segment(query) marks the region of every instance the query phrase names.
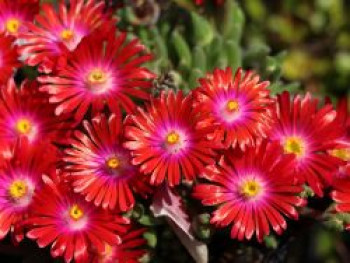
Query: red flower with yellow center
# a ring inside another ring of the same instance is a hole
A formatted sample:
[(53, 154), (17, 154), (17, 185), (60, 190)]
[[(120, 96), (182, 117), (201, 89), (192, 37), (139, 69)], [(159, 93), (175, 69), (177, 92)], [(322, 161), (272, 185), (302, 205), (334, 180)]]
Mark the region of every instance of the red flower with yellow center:
[(111, 112), (119, 114), (123, 108), (129, 113), (133, 111), (135, 107), (132, 98), (147, 100), (149, 96), (148, 92), (152, 85), (152, 80), (155, 75), (140, 65), (149, 60), (151, 56), (143, 53), (145, 48), (137, 39), (127, 42), (125, 33), (122, 33), (112, 30), (106, 38), (101, 38), (100, 34), (95, 33), (85, 38), (74, 52), (70, 56), (66, 66), (60, 69), (55, 76), (46, 76), (38, 79), (43, 83), (41, 90), (50, 94), (50, 102), (57, 104), (56, 111), (57, 116), (63, 113), (74, 115), (76, 120), (80, 122), (91, 106), (92, 107), (93, 116), (107, 106)]
[(121, 244), (115, 246), (105, 245), (105, 251), (101, 254), (97, 254), (93, 260), (94, 263), (112, 263), (119, 262), (136, 263), (140, 262), (139, 260), (147, 251), (143, 248), (147, 243), (143, 236), (145, 229), (138, 229), (130, 227), (127, 232), (121, 236)]
[(53, 142), (59, 142), (63, 140), (62, 137), (68, 132), (71, 125), (70, 123), (56, 117), (54, 113), (54, 106), (49, 104), (47, 96), (37, 91), (39, 85), (35, 82), (24, 82), (19, 89), (12, 79), (4, 86), (3, 86), (0, 93), (0, 141), (10, 142), (14, 142), (21, 137), (26, 137), (30, 143), (38, 142), (44, 138)]
[(29, 2), (25, 0), (0, 0), (0, 32), (5, 32), (5, 34), (16, 36), (21, 32), (26, 32), (27, 29), (25, 23), (33, 21), (34, 17), (39, 11), (39, 1), (33, 1)]
[(290, 99), (290, 94), (286, 92), (278, 96), (278, 101), (276, 105), (276, 124), (273, 128), (270, 138), (273, 140), (279, 141), (283, 148), (285, 154), (294, 154), (296, 157), (296, 164), (294, 170), (294, 176), (297, 181), (308, 184), (318, 196), (322, 196), (324, 187), (329, 185), (338, 166), (342, 162), (338, 159), (326, 153), (335, 147), (337, 142), (345, 133), (345, 127), (336, 117), (336, 112), (330, 104), (324, 106), (319, 108), (317, 100), (312, 98), (309, 94), (303, 98), (299, 96)]
[(67, 164), (67, 177), (71, 180), (74, 191), (83, 195), (87, 201), (93, 201), (95, 205), (124, 212), (132, 208), (135, 204), (134, 191), (139, 192), (144, 195), (148, 193), (150, 189), (144, 181), (143, 175), (139, 173), (138, 167), (131, 164), (131, 157), (130, 152), (122, 147), (123, 140), (122, 133), (122, 122), (116, 115), (112, 115), (107, 119), (103, 114), (92, 119), (91, 123), (86, 121), (82, 122), (85, 128), (85, 132), (76, 131), (73, 138), (69, 139), (68, 144), (73, 147), (66, 149), (63, 159)]
[(221, 158), (218, 165), (212, 165), (207, 167), (203, 173), (203, 177), (210, 181), (207, 183), (201, 183), (194, 187), (194, 197), (200, 199), (204, 205), (219, 205), (211, 219), (211, 223), (221, 227), (227, 226), (232, 224), (231, 233), (231, 237), (241, 240), (246, 239), (251, 239), (254, 233), (260, 243), (264, 236), (270, 234), (270, 227), (280, 235), (286, 228), (287, 224), (283, 216), (295, 219), (299, 218), (296, 207), (304, 205), (305, 202), (299, 195), (303, 189), (301, 185), (294, 183), (293, 179), (291, 175), (294, 164), (294, 159), (292, 155), (283, 155), (281, 147), (275, 143), (272, 144), (265, 141), (256, 147), (248, 147), (243, 154), (233, 150), (227, 151)]
[[(37, 143), (35, 147), (31, 147), (26, 138), (22, 138), (14, 145), (9, 146), (11, 156), (0, 156), (4, 159), (0, 169), (0, 239), (3, 239), (10, 230), (17, 242), (21, 241), (23, 237), (22, 221), (31, 213), (31, 207), (33, 204), (33, 198), (40, 190), (42, 186), (41, 179), (43, 175), (50, 175), (55, 173), (56, 157), (56, 149), (44, 142)], [(45, 161), (42, 161), (42, 155), (45, 155)]]
[(32, 208), (32, 214), (26, 221), (26, 225), (29, 229), (27, 237), (35, 240), (41, 248), (51, 244), (51, 256), (56, 257), (63, 256), (66, 263), (73, 260), (76, 262), (90, 262), (91, 256), (89, 251), (95, 250), (99, 253), (103, 253), (105, 249), (105, 244), (112, 246), (120, 244), (121, 240), (119, 234), (125, 233), (128, 220), (119, 216), (110, 214), (85, 201), (78, 195), (71, 192), (69, 187), (63, 183), (46, 178), (45, 181), (46, 185), (35, 198)]
[(196, 110), (205, 116), (199, 125), (204, 127), (211, 126), (215, 127), (212, 133), (208, 134), (208, 138), (217, 144), (224, 148), (235, 147), (237, 146), (244, 150), (245, 147), (254, 145), (256, 140), (266, 137), (271, 128), (272, 118), (270, 113), (273, 101), (269, 96), (269, 92), (267, 88), (269, 84), (267, 81), (259, 83), (259, 77), (249, 71), (242, 76), (242, 69), (238, 70), (233, 78), (231, 68), (224, 70), (216, 69), (213, 74), (209, 74), (204, 78), (199, 80), (201, 85), (194, 93), (196, 98)]
[(328, 153), (332, 156), (336, 157), (343, 161), (343, 164), (339, 166), (335, 173), (334, 180), (350, 179), (350, 116), (348, 112), (348, 104), (346, 99), (342, 99), (338, 102), (337, 109), (337, 121), (343, 124), (346, 129), (346, 134), (341, 138), (337, 142), (337, 146), (333, 149), (329, 150)]
[(192, 181), (198, 173), (202, 170), (203, 166), (214, 162), (214, 154), (211, 143), (206, 139), (206, 135), (211, 129), (211, 127), (205, 127), (197, 129), (197, 124), (201, 117), (196, 110), (192, 107), (193, 103), (192, 94), (185, 96), (179, 91), (176, 95), (171, 91), (167, 94), (163, 91), (159, 98), (151, 98), (151, 102), (146, 106), (146, 110), (138, 108), (134, 115), (131, 115), (126, 123), (125, 134), (127, 141), (124, 145), (131, 150), (133, 158), (132, 163), (136, 165), (140, 165), (140, 171), (150, 176), (150, 183), (156, 185), (160, 185), (166, 178), (170, 186), (179, 185), (182, 174), (186, 181)]
[(35, 66), (39, 65), (39, 71), (47, 73), (52, 71), (58, 61), (65, 54), (75, 49), (83, 38), (91, 33), (102, 25), (108, 29), (115, 21), (109, 19), (109, 17), (103, 13), (104, 5), (104, 1), (70, 0), (68, 9), (64, 0), (60, 0), (58, 9), (56, 10), (53, 4), (43, 4), (41, 7), (42, 12), (36, 18), (34, 23), (27, 23), (27, 32), (19, 33), (19, 37), (24, 42), (19, 48), (20, 52), (25, 58), (25, 63), (31, 66)]

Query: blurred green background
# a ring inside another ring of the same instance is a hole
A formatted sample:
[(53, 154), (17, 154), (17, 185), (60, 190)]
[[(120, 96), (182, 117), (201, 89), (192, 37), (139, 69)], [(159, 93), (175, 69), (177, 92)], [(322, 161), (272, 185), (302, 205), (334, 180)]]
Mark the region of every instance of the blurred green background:
[(195, 6), (192, 0), (132, 0), (126, 1), (127, 5), (120, 13), (121, 17), (127, 18), (121, 26), (130, 30), (131, 26), (156, 56), (156, 61), (151, 67), (160, 73), (169, 69), (174, 71), (178, 82), (182, 87), (191, 89), (196, 86), (196, 79), (216, 67), (230, 66), (235, 68), (241, 66), (254, 69), (273, 82), (272, 88), (277, 92), (282, 89), (294, 91), (311, 91), (316, 94), (340, 97), (348, 95), (350, 88), (350, 1), (342, 0), (286, 0), (282, 1), (272, 0), (228, 0), (224, 6), (216, 6), (212, 0), (207, 0), (203, 6)]
[(249, 43), (250, 39), (257, 38), (270, 46), (273, 52), (277, 52), (281, 50), (287, 50), (287, 55), (283, 62), (282, 71), (283, 78), (288, 81), (300, 81), (304, 89), (323, 94), (330, 94), (340, 96), (344, 96), (350, 89), (350, 1), (342, 0), (291, 0), (279, 1), (245, 0), (241, 2), (247, 16), (247, 22), (246, 33), (244, 39)]

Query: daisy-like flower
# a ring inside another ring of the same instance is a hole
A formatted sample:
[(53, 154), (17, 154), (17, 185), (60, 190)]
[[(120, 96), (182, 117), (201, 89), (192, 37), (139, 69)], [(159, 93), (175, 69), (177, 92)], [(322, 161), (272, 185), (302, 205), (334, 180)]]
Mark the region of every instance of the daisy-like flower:
[(7, 84), (1, 88), (0, 103), (0, 141), (10, 142), (14, 142), (20, 137), (27, 137), (31, 144), (32, 143), (42, 140), (44, 138), (51, 141), (61, 141), (63, 135), (69, 131), (70, 123), (66, 122), (54, 115), (54, 106), (48, 103), (48, 98), (41, 93), (37, 91), (39, 85), (35, 82), (29, 82), (25, 83), (18, 89), (13, 79), (10, 79)]
[(51, 255), (54, 257), (64, 256), (65, 262), (70, 262), (74, 259), (75, 262), (91, 262), (89, 252), (96, 248), (97, 253), (103, 253), (105, 249), (105, 244), (112, 246), (120, 244), (121, 240), (119, 234), (124, 233), (127, 229), (125, 225), (130, 222), (126, 219), (116, 215), (110, 214), (105, 211), (82, 199), (80, 195), (74, 194), (67, 185), (62, 182), (52, 180), (49, 178), (45, 178), (45, 186), (35, 198), (31, 211), (32, 215), (25, 223), (30, 229), (26, 235), (28, 238), (36, 240), (40, 248), (45, 247), (51, 244)]
[(345, 162), (341, 165), (340, 165), (335, 174), (334, 178), (335, 180), (350, 179), (350, 116), (348, 112), (348, 105), (346, 99), (344, 100), (340, 100), (337, 107), (337, 120), (344, 125), (346, 129), (346, 133), (344, 137), (337, 141), (337, 146), (329, 151), (329, 154), (340, 159)]
[(130, 227), (126, 234), (121, 235), (121, 244), (114, 246), (106, 245), (105, 250), (102, 254), (96, 255), (92, 262), (95, 263), (112, 263), (117, 262), (136, 263), (140, 262), (139, 260), (142, 256), (146, 254), (147, 251), (142, 247), (146, 245), (146, 241), (142, 236), (146, 229), (135, 229), (132, 227)]
[(150, 182), (154, 185), (160, 185), (166, 178), (170, 186), (174, 186), (180, 183), (181, 175), (185, 176), (185, 180), (191, 182), (204, 166), (208, 164), (214, 163), (213, 158), (214, 154), (211, 143), (206, 139), (206, 134), (210, 131), (211, 127), (205, 127), (197, 129), (196, 125), (200, 119), (200, 115), (193, 107), (193, 102), (192, 95), (184, 96), (181, 91), (175, 94), (170, 90), (168, 94), (162, 92), (159, 98), (151, 98), (151, 102), (146, 106), (146, 110), (138, 108), (134, 115), (129, 116), (125, 130), (125, 135), (128, 140), (124, 145), (132, 151), (133, 158), (132, 163), (140, 166), (141, 173), (150, 174)]
[(13, 75), (15, 69), (20, 66), (18, 59), (18, 55), (16, 46), (14, 44), (14, 38), (10, 36), (5, 36), (4, 34), (0, 34), (0, 72), (1, 70), (0, 79), (0, 85), (2, 85), (7, 82), (9, 78)]
[[(5, 158), (1, 156), (3, 162), (0, 169), (0, 239), (4, 238), (11, 229), (15, 241), (19, 243), (23, 238), (22, 220), (26, 218), (31, 211), (31, 207), (33, 203), (33, 196), (39, 191), (42, 186), (42, 181), (41, 179), (43, 175), (50, 175), (55, 172), (55, 166), (56, 160), (54, 148), (46, 143), (36, 144), (36, 147), (29, 147), (27, 139), (20, 139), (17, 143), (9, 147), (12, 155)], [(42, 160), (42, 156), (45, 156), (45, 161)]]
[(237, 146), (244, 150), (246, 146), (251, 146), (255, 144), (256, 139), (266, 137), (271, 125), (272, 119), (269, 110), (273, 102), (269, 96), (268, 81), (259, 83), (259, 76), (255, 75), (250, 71), (246, 72), (242, 78), (242, 70), (238, 69), (233, 79), (230, 67), (225, 70), (216, 69), (213, 74), (209, 74), (204, 78), (199, 80), (201, 85), (195, 92), (197, 103), (196, 110), (205, 116), (200, 124), (202, 126), (212, 126), (216, 129), (207, 137), (211, 140), (222, 147), (227, 148)]
[(106, 38), (102, 38), (97, 32), (85, 38), (69, 58), (66, 66), (58, 71), (56, 76), (49, 76), (41, 77), (40, 81), (44, 84), (40, 90), (50, 93), (50, 103), (57, 103), (56, 114), (59, 115), (63, 113), (74, 114), (76, 120), (78, 121), (82, 119), (92, 105), (93, 116), (105, 107), (105, 104), (113, 113), (120, 114), (121, 107), (129, 113), (134, 110), (135, 104), (130, 97), (147, 100), (149, 96), (148, 91), (152, 85), (152, 80), (155, 75), (140, 65), (147, 61), (152, 57), (148, 54), (141, 53), (146, 49), (137, 39), (127, 42), (125, 33), (116, 32), (112, 29)]
[[(350, 213), (350, 182), (349, 178), (345, 179), (344, 178), (339, 180), (338, 181), (337, 179), (333, 185), (333, 189), (334, 189), (331, 193), (331, 195), (332, 199), (336, 202), (335, 209), (338, 213)], [(350, 224), (346, 224), (348, 225), (345, 225), (346, 230), (350, 230)]]
[(289, 176), (294, 165), (294, 157), (291, 155), (283, 155), (280, 145), (276, 144), (267, 144), (266, 140), (256, 147), (248, 147), (243, 154), (238, 154), (231, 149), (220, 160), (218, 165), (211, 165), (206, 168), (202, 176), (211, 182), (198, 184), (194, 189), (194, 197), (200, 199), (204, 205), (219, 205), (211, 219), (211, 223), (220, 227), (229, 226), (232, 222), (231, 237), (241, 240), (246, 239), (251, 239), (255, 232), (258, 241), (261, 242), (264, 236), (270, 234), (270, 226), (276, 233), (281, 234), (286, 229), (287, 225), (283, 215), (293, 219), (297, 219), (298, 215), (296, 207), (304, 205), (305, 201), (297, 195), (303, 190), (302, 185), (294, 184), (293, 178)]
[(51, 4), (43, 4), (41, 8), (42, 11), (40, 15), (36, 16), (35, 23), (26, 23), (27, 31), (19, 35), (19, 38), (23, 40), (24, 44), (19, 47), (19, 51), (24, 57), (27, 64), (31, 66), (39, 65), (39, 70), (46, 73), (51, 72), (60, 57), (70, 51), (74, 50), (80, 42), (82, 38), (86, 36), (101, 26), (108, 27), (114, 23), (114, 20), (109, 20), (109, 16), (103, 15), (104, 1), (82, 0), (71, 0), (68, 9), (64, 0), (60, 0), (58, 10)]
[(301, 183), (307, 183), (318, 196), (323, 196), (323, 188), (329, 185), (337, 168), (341, 163), (339, 159), (327, 154), (327, 151), (335, 148), (337, 140), (341, 138), (345, 133), (344, 126), (336, 117), (336, 112), (330, 103), (321, 108), (318, 107), (318, 100), (313, 98), (308, 94), (304, 97), (296, 96), (291, 99), (288, 92), (284, 92), (283, 94), (278, 96), (278, 101), (276, 104), (276, 125), (273, 127), (270, 139), (278, 141), (283, 147), (286, 154), (294, 154), (296, 157), (295, 173), (294, 178)]
[(39, 1), (14, 0), (0, 0), (0, 32), (4, 32), (10, 35), (17, 36), (19, 32), (26, 32), (26, 28), (25, 23), (33, 21), (34, 17), (39, 11)]
[(63, 160), (69, 163), (67, 170), (68, 178), (71, 180), (74, 191), (83, 194), (87, 201), (93, 201), (96, 206), (102, 206), (103, 208), (116, 209), (122, 211), (126, 211), (132, 208), (135, 202), (133, 191), (137, 191), (145, 194), (151, 191), (144, 181), (143, 175), (139, 173), (139, 169), (130, 162), (131, 159), (130, 152), (122, 147), (123, 138), (122, 134), (121, 120), (113, 114), (107, 119), (103, 114), (92, 119), (91, 123), (84, 121), (85, 132), (76, 131), (73, 138), (68, 143), (73, 147), (66, 149)]

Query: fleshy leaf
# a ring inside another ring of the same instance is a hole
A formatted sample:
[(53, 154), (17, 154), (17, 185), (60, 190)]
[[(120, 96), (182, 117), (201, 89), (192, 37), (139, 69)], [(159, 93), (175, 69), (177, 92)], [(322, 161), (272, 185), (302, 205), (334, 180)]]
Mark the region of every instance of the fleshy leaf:
[(191, 232), (191, 226), (189, 218), (184, 209), (180, 196), (178, 195), (171, 189), (166, 185), (162, 185), (157, 191), (154, 196), (153, 202), (150, 208), (153, 213), (155, 217), (159, 217), (164, 216), (171, 227), (182, 243), (186, 248), (195, 261), (197, 263), (208, 263), (208, 249), (206, 244), (195, 239), (194, 235)]

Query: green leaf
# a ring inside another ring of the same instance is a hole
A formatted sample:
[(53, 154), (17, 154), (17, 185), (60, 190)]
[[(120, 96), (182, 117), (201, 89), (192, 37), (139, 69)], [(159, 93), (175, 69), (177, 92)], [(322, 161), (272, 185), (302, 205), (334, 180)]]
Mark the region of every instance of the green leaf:
[(223, 35), (226, 39), (230, 39), (238, 43), (240, 42), (242, 35), (244, 27), (245, 21), (245, 17), (243, 12), (239, 5), (237, 4), (232, 0), (227, 0), (225, 3), (223, 21), (219, 24), (221, 24), (221, 30), (223, 34)]
[(208, 240), (211, 236), (212, 232), (210, 226), (200, 226), (198, 231), (197, 234), (198, 238), (202, 240)]
[(148, 30), (144, 27), (140, 27), (137, 33), (138, 33), (138, 37), (140, 38), (142, 44), (143, 44), (148, 47), (150, 46), (151, 39), (150, 38), (149, 30)]
[(212, 70), (219, 65), (220, 54), (224, 55), (225, 56), (227, 54), (222, 54), (223, 52), (223, 39), (220, 35), (216, 35), (213, 41), (210, 45), (205, 48), (208, 59), (207, 69), (211, 71)]
[(199, 69), (203, 72), (205, 72), (207, 69), (207, 58), (205, 53), (202, 47), (200, 46), (196, 46), (193, 50), (193, 67)]
[(228, 60), (227, 62), (228, 64), (232, 69), (234, 72), (238, 67), (242, 66), (242, 57), (241, 48), (238, 43), (235, 42), (231, 40), (229, 40), (224, 44), (224, 48), (226, 52)]
[(200, 69), (193, 69), (190, 74), (188, 84), (189, 87), (188, 87), (190, 90), (195, 89), (198, 85), (198, 80), (201, 76), (202, 78), (204, 74)]
[(179, 63), (179, 67), (186, 68), (190, 68), (192, 64), (192, 56), (189, 45), (188, 44), (184, 38), (178, 31), (176, 28), (172, 33), (171, 35), (171, 39), (170, 41), (175, 50)]
[(154, 42), (154, 46), (155, 52), (159, 61), (157, 62), (160, 68), (165, 68), (169, 66), (169, 62), (168, 51), (166, 44), (159, 31), (157, 28), (153, 28), (151, 31)]
[(199, 214), (198, 217), (198, 222), (202, 224), (210, 224), (210, 214), (208, 213), (202, 213), (204, 214)]
[[(271, 95), (274, 95), (282, 93), (283, 91), (287, 91), (291, 93), (295, 93), (299, 91), (300, 87), (300, 83), (296, 82), (291, 83), (285, 85), (281, 83), (283, 82), (278, 81), (273, 83), (269, 86), (270, 92), (271, 90)], [(313, 192), (309, 189), (304, 193), (308, 196), (313, 196)]]
[(132, 211), (132, 217), (135, 219), (139, 219), (143, 216), (145, 211), (144, 207), (140, 204), (136, 204)]
[(205, 46), (211, 43), (214, 37), (214, 30), (211, 24), (210, 24), (208, 20), (194, 12), (191, 12), (192, 23), (193, 29), (193, 39), (195, 44)]
[(265, 5), (261, 0), (249, 0), (245, 1), (245, 7), (251, 18), (259, 22), (263, 21), (265, 19), (267, 12)]
[(147, 226), (152, 226), (156, 224), (156, 222), (154, 218), (152, 216), (148, 215), (144, 214), (146, 215), (144, 215), (137, 221), (141, 224)]
[(259, 60), (266, 57), (269, 54), (270, 50), (270, 49), (266, 44), (259, 41), (255, 41), (255, 42), (250, 44), (245, 54), (245, 60)]
[(265, 236), (264, 239), (265, 246), (270, 249), (276, 249), (278, 245), (278, 242), (275, 236), (273, 235), (268, 235), (270, 236)]
[(143, 236), (147, 241), (148, 246), (152, 248), (155, 248), (157, 244), (157, 235), (153, 232), (145, 232), (143, 235)]

